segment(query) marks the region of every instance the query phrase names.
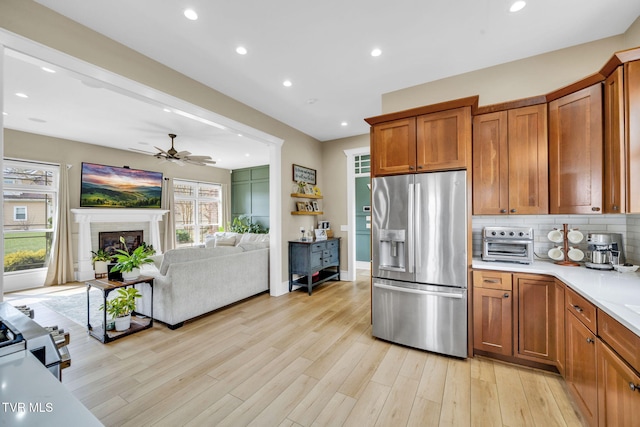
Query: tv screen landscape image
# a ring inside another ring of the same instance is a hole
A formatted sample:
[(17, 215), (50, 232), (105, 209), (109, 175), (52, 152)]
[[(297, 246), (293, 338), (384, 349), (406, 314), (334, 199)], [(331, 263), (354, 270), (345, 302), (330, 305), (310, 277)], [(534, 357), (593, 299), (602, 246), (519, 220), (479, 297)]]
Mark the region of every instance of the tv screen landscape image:
[(162, 172), (154, 172), (121, 167), (109, 166), (82, 162), (80, 207), (107, 208), (161, 208), (162, 181), (163, 177)]

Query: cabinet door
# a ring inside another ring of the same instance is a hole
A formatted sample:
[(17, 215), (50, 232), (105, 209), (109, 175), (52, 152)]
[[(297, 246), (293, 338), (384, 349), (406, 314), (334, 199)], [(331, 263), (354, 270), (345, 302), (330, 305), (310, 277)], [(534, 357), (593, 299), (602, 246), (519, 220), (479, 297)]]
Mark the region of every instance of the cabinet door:
[(587, 422), (592, 426), (597, 425), (597, 375), (595, 335), (572, 314), (569, 310), (566, 315), (566, 373), (565, 377), (568, 387)]
[(556, 343), (555, 338), (556, 332), (555, 305), (556, 301), (555, 292), (555, 283), (553, 279), (540, 276), (514, 275), (514, 298), (517, 303), (517, 324), (515, 334), (515, 357), (556, 365)]
[(416, 158), (416, 123), (415, 118), (407, 118), (378, 124), (373, 126), (371, 131), (373, 172), (374, 176), (406, 173), (415, 171)]
[(548, 187), (547, 108), (545, 104), (513, 109), (508, 111), (508, 135), (509, 171), (508, 175), (509, 189), (509, 213), (514, 214), (547, 214), (549, 199)]
[(418, 116), (416, 120), (417, 134), (417, 171), (425, 171), (459, 169), (467, 168), (471, 155), (471, 119), (470, 106)]
[(625, 88), (627, 104), (626, 107), (626, 120), (628, 124), (627, 145), (627, 180), (626, 184), (627, 188), (627, 213), (640, 213), (640, 61), (633, 61), (625, 64), (624, 75), (625, 73)]
[(602, 172), (603, 168), (602, 91), (601, 83), (592, 86), (555, 100), (549, 103), (549, 148), (550, 214), (593, 214), (602, 212)]
[(624, 363), (624, 361), (605, 344), (598, 339), (597, 346), (598, 380), (598, 417), (600, 426), (640, 426), (640, 413), (637, 408), (640, 403), (640, 377)]
[(507, 214), (509, 205), (509, 164), (507, 111), (503, 111), (475, 116), (473, 120), (473, 141), (472, 145), (473, 161), (473, 213), (477, 215), (488, 215)]
[(479, 288), (474, 287), (473, 303), (474, 335), (474, 348), (480, 350), (508, 356), (512, 356), (512, 292), (503, 290)]
[(624, 124), (624, 90), (623, 67), (619, 66), (605, 81), (604, 92), (604, 163), (603, 194), (604, 200), (603, 205), (604, 213), (626, 213), (626, 166), (625, 158), (626, 146)]

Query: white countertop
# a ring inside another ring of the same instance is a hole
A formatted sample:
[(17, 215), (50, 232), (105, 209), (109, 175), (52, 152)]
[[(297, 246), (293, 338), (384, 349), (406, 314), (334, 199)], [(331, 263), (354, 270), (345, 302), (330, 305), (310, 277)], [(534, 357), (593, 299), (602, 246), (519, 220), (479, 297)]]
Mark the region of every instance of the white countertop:
[(640, 337), (640, 270), (632, 273), (620, 273), (612, 270), (604, 271), (589, 269), (583, 266), (563, 266), (547, 261), (535, 261), (531, 265), (505, 262), (487, 262), (474, 258), (471, 265), (475, 269), (480, 269), (539, 274), (549, 275), (559, 279), (582, 296), (614, 318)]
[(59, 381), (38, 360), (30, 351), (23, 350), (4, 356), (0, 357), (0, 426), (18, 426), (22, 427), (33, 426), (102, 426), (99, 420)]

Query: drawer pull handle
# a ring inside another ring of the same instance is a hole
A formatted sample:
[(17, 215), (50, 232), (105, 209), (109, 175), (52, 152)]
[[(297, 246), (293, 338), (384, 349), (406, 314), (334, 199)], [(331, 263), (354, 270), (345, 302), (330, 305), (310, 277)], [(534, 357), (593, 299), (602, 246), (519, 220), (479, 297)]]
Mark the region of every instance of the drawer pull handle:
[(509, 294), (508, 293), (504, 293), (503, 297), (505, 298), (509, 298)]
[(629, 385), (631, 391), (639, 391), (640, 393), (640, 384), (637, 385), (632, 382), (630, 382)]
[(583, 311), (583, 309), (579, 306), (577, 305), (573, 305), (573, 307), (577, 312), (582, 313)]
[(506, 209), (502, 209), (501, 208), (500, 213), (507, 213), (507, 210)]
[(589, 337), (587, 339), (586, 337), (586, 342), (589, 343), (594, 343), (595, 341)]
[(483, 282), (486, 283), (500, 283), (500, 280), (496, 279), (484, 279)]

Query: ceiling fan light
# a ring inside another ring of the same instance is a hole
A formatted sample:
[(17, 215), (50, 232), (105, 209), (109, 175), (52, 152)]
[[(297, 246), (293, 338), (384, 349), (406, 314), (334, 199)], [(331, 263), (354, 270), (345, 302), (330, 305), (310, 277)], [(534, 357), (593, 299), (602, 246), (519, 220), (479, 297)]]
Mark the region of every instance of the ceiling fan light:
[(509, 11), (513, 13), (517, 12), (523, 9), (526, 5), (526, 1), (522, 0), (517, 0), (510, 5)]

